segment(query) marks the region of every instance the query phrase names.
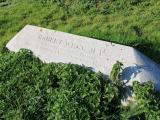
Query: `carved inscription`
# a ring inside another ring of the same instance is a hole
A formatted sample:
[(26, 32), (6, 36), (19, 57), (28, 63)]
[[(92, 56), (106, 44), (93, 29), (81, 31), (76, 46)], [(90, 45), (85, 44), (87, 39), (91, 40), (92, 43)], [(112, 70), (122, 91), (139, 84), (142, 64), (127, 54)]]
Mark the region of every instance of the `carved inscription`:
[(72, 61), (76, 60), (79, 64), (84, 63), (85, 65), (94, 67), (99, 68), (104, 68), (106, 66), (105, 64), (108, 59), (106, 48), (107, 47), (109, 46), (105, 45), (103, 47), (99, 48), (91, 47), (87, 47), (87, 45), (82, 43), (78, 43), (77, 41), (66, 40), (61, 38), (57, 38), (54, 34), (50, 35), (42, 33), (40, 35), (39, 33), (38, 39), (43, 43), (40, 48), (41, 49), (46, 50), (51, 52), (48, 54), (53, 55), (58, 57), (67, 58), (65, 59), (70, 59), (70, 61)]

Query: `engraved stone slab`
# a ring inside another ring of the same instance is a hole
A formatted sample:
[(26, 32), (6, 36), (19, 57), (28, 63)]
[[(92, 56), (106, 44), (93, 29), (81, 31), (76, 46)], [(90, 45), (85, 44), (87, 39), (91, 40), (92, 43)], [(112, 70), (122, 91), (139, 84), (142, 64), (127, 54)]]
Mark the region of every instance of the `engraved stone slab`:
[(128, 82), (128, 85), (132, 84), (132, 80), (137, 80), (143, 83), (150, 80), (154, 80), (156, 85), (157, 89), (160, 89), (160, 69), (158, 65), (150, 59), (141, 53), (137, 50), (131, 47), (126, 46), (98, 40), (86, 37), (79, 36), (71, 34), (53, 30), (51, 30), (39, 27), (28, 25), (27, 25), (8, 43), (6, 47), (10, 50), (16, 52), (23, 48), (29, 49), (44, 62), (48, 62), (47, 63), (51, 62), (60, 63), (58, 62), (67, 63), (71, 63), (75, 64), (84, 65), (92, 68), (92, 70), (96, 71), (100, 71), (107, 76), (110, 72), (112, 68), (113, 64), (115, 64), (117, 60), (121, 61), (124, 65), (124, 70), (123, 77), (122, 75), (124, 81)]

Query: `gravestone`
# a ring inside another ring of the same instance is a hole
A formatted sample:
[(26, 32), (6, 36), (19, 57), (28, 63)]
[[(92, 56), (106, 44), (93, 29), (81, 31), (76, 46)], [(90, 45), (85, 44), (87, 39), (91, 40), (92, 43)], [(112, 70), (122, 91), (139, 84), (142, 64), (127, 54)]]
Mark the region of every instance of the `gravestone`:
[(110, 42), (101, 41), (96, 39), (85, 37), (75, 35), (58, 31), (52, 30), (47, 29), (30, 25), (27, 25), (8, 43), (6, 47), (12, 51), (18, 52), (22, 48), (29, 49), (44, 62), (48, 63), (52, 62), (59, 63), (59, 62), (66, 63), (71, 63), (80, 65), (84, 65), (91, 68), (92, 70), (101, 72), (105, 75), (109, 75), (113, 65), (118, 61), (122, 62), (124, 65), (124, 67), (122, 79), (126, 81), (129, 86), (135, 80), (136, 80), (142, 83), (150, 80), (154, 80), (156, 88), (160, 90), (160, 69), (158, 65), (153, 61), (149, 58), (144, 55), (137, 50), (131, 47), (112, 43)]

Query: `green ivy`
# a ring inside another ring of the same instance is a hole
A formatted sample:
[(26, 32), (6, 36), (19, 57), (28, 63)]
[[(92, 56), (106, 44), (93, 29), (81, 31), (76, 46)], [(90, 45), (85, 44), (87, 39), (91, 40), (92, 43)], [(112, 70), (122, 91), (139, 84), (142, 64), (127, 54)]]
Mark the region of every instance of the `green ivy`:
[[(2, 49), (0, 53), (0, 119), (23, 120), (42, 120), (46, 119), (51, 120), (94, 120), (122, 120), (130, 119), (151, 120), (158, 120), (160, 117), (160, 97), (159, 93), (154, 90), (154, 85), (150, 82), (145, 84), (141, 84), (138, 82), (134, 82), (133, 87), (136, 102), (132, 105), (125, 107), (121, 105), (121, 96), (123, 93), (122, 91), (124, 87), (116, 84), (111, 80), (104, 80), (101, 72), (96, 73), (90, 70), (86, 67), (82, 67), (78, 65), (68, 64), (58, 63), (60, 64), (50, 63), (51, 64), (42, 63), (38, 58), (33, 55), (31, 51), (26, 50), (22, 49), (18, 53), (10, 52), (6, 49)], [(121, 75), (122, 67), (122, 63), (118, 62), (113, 66), (112, 72), (118, 82), (117, 76)]]

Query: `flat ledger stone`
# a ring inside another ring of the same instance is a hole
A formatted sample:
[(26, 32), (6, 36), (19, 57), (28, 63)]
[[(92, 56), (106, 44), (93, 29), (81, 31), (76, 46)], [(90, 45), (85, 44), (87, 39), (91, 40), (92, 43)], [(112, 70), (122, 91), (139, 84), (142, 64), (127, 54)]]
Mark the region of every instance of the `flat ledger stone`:
[(29, 49), (38, 57), (44, 62), (48, 63), (52, 62), (59, 63), (69, 63), (81, 65), (84, 65), (90, 68), (95, 72), (100, 71), (105, 75), (109, 75), (112, 68), (116, 61), (121, 61), (124, 65), (124, 67), (122, 79), (130, 86), (134, 80), (136, 80), (142, 83), (151, 80), (155, 82), (156, 89), (160, 90), (160, 69), (159, 65), (143, 54), (134, 48), (132, 47), (116, 44), (109, 42), (101, 41), (96, 39), (80, 36), (75, 35), (67, 33), (43, 28), (30, 25), (26, 25), (6, 46), (10, 51), (18, 52), (22, 48)]

